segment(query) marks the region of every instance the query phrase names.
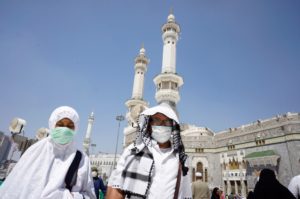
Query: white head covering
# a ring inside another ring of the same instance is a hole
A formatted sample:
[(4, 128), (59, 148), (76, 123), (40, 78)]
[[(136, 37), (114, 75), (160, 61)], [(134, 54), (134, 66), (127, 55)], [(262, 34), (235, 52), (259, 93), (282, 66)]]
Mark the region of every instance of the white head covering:
[(55, 128), (57, 122), (64, 118), (67, 118), (73, 121), (75, 126), (75, 129), (73, 130), (77, 131), (79, 126), (79, 116), (75, 109), (71, 108), (73, 107), (66, 106), (62, 106), (57, 108), (52, 112), (52, 113), (49, 119), (49, 129), (51, 130)]
[[(88, 156), (83, 153), (78, 170), (76, 183), (72, 189), (72, 196), (68, 189), (65, 189), (65, 177), (75, 156), (77, 150), (73, 142), (65, 145), (56, 144), (50, 137), (47, 137), (39, 141), (27, 149), (6, 179), (0, 188), (0, 195), (1, 199), (22, 198), (58, 198), (62, 199), (77, 198), (82, 198), (84, 194), (84, 198), (95, 198), (93, 182), (91, 176), (90, 162)], [(78, 129), (79, 118), (77, 113), (72, 107), (63, 106), (54, 110), (49, 119), (49, 128), (51, 129), (55, 128), (55, 125), (60, 119), (67, 118), (73, 121), (76, 129)]]
[(202, 177), (202, 173), (201, 172), (197, 172), (195, 173), (196, 177)]
[(176, 113), (175, 112), (167, 103), (164, 103), (160, 104), (151, 108), (147, 109), (140, 114), (143, 115), (149, 115), (149, 116), (153, 115), (157, 113), (161, 113), (165, 115), (169, 118), (174, 120), (175, 122), (179, 124), (179, 120)]

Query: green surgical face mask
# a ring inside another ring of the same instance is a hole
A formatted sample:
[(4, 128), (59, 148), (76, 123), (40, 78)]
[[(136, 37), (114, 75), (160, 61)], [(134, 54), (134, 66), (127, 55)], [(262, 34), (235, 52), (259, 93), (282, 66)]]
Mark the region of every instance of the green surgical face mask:
[(54, 142), (59, 144), (64, 145), (70, 143), (72, 141), (75, 134), (75, 131), (72, 130), (66, 127), (57, 127), (53, 129), (52, 130), (50, 134), (51, 137)]

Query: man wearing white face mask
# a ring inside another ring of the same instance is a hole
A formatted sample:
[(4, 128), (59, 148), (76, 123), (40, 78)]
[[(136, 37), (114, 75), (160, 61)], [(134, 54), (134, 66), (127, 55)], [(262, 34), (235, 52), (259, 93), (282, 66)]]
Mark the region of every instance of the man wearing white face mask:
[(140, 198), (155, 199), (188, 199), (192, 198), (190, 183), (190, 177), (186, 163), (187, 157), (184, 151), (184, 147), (181, 140), (180, 133), (179, 123), (177, 115), (169, 105), (165, 104), (161, 104), (152, 108), (150, 108), (141, 113), (138, 123), (138, 129), (136, 141), (125, 149), (119, 160), (116, 168), (113, 172), (109, 179), (107, 195), (106, 199)]
[(0, 188), (0, 195), (1, 199), (18, 199), (22, 198), (31, 199), (74, 199), (72, 198), (79, 199), (95, 199), (93, 184), (91, 177), (91, 170), (88, 156), (77, 150), (72, 139), (78, 130), (79, 118), (77, 112), (72, 108), (65, 105), (54, 110), (49, 119), (50, 136), (32, 145), (23, 155)]

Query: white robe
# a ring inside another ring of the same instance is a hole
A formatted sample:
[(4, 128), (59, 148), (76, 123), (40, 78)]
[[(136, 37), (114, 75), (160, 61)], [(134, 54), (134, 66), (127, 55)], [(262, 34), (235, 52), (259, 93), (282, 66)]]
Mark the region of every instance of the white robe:
[(49, 137), (40, 141), (33, 145), (25, 152), (6, 179), (0, 188), (0, 199), (63, 199), (80, 198), (95, 199), (93, 182), (91, 176), (91, 172), (89, 159), (83, 152), (77, 175), (77, 183), (73, 186), (71, 194), (65, 187), (65, 182), (64, 184), (65, 177), (70, 165), (75, 157), (76, 149), (73, 142), (64, 146), (56, 144)]
[[(152, 147), (153, 148), (149, 147), (150, 152), (153, 154), (155, 164), (154, 169), (154, 173), (152, 181), (147, 198), (152, 199), (166, 199), (173, 198), (174, 196), (177, 178), (178, 168), (178, 154), (174, 154), (172, 148), (167, 151), (163, 152), (158, 146), (156, 141), (152, 140)], [(118, 161), (117, 167), (112, 173), (109, 179), (108, 185), (114, 188), (118, 187), (123, 188), (124, 181), (122, 177), (122, 172), (128, 164), (128, 157), (131, 153), (131, 149), (134, 148), (133, 143), (126, 148)], [(178, 199), (192, 198), (190, 174), (189, 171), (186, 176), (181, 176), (180, 186), (179, 188)]]

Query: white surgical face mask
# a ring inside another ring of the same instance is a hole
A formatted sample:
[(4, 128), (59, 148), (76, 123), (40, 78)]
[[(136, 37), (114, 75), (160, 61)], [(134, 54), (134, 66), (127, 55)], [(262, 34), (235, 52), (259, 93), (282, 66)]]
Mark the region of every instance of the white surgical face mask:
[(93, 171), (92, 174), (93, 177), (97, 177), (97, 172)]
[(152, 138), (156, 140), (159, 143), (163, 143), (167, 142), (170, 138), (171, 137), (172, 127), (166, 126), (152, 126), (152, 135), (151, 133)]

